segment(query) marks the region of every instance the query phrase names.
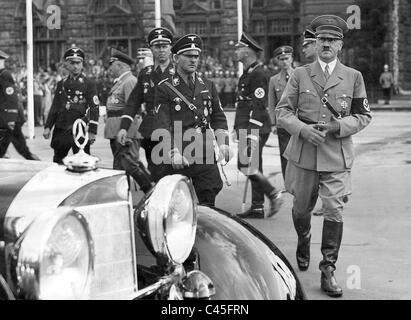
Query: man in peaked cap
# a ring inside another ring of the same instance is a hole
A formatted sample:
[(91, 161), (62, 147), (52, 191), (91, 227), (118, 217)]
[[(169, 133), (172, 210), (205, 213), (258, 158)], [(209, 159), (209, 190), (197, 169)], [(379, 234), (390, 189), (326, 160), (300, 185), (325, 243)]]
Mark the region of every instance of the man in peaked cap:
[(176, 73), (171, 58), (171, 43), (173, 39), (172, 33), (167, 28), (159, 27), (151, 30), (148, 35), (147, 40), (149, 46), (153, 57), (153, 64), (142, 69), (139, 74), (137, 84), (131, 93), (123, 112), (120, 130), (118, 133), (117, 138), (120, 143), (124, 143), (127, 134), (127, 130), (130, 131), (130, 125), (137, 113), (143, 116), (143, 120), (139, 128), (142, 138), (141, 145), (145, 151), (148, 169), (154, 182), (158, 181), (161, 174), (162, 167), (152, 161), (152, 151), (154, 147), (158, 142), (151, 139), (153, 129), (153, 123), (155, 115), (154, 100), (155, 89), (159, 82)]
[[(114, 82), (108, 95), (106, 109), (107, 114), (104, 131), (104, 137), (110, 140), (110, 145), (113, 156), (113, 169), (121, 170), (125, 170), (120, 157), (120, 152), (124, 147), (116, 141), (117, 134), (120, 129), (121, 117), (126, 106), (126, 103), (137, 82), (137, 78), (131, 73), (131, 67), (135, 61), (126, 54), (112, 47), (109, 62), (109, 72), (114, 80)], [(138, 139), (141, 137), (138, 133), (138, 127), (141, 121), (137, 121), (137, 119), (133, 119), (130, 130), (126, 138), (129, 143), (129, 152), (137, 160), (139, 157), (139, 147), (140, 147)]]
[[(164, 175), (175, 174), (181, 174), (191, 178), (200, 204), (211, 206), (215, 206), (215, 198), (222, 188), (223, 184), (221, 179), (217, 162), (221, 159), (228, 161), (230, 157), (228, 145), (229, 141), (227, 120), (222, 108), (215, 85), (210, 81), (202, 77), (196, 72), (202, 49), (202, 39), (196, 34), (187, 34), (176, 41), (171, 49), (176, 65), (176, 70), (175, 74), (160, 82), (156, 90), (155, 103), (156, 116), (155, 121), (155, 128), (165, 130), (169, 136), (167, 140), (171, 141), (171, 145), (164, 139), (158, 146), (162, 148), (165, 156)], [(214, 141), (218, 146), (218, 154), (214, 153)], [(187, 141), (186, 136), (194, 138), (194, 141)]]
[(311, 214), (319, 195), (324, 207), (321, 250), (323, 258), (319, 265), (321, 272), (321, 288), (329, 296), (338, 297), (344, 294), (334, 275), (343, 233), (343, 210), (347, 197), (351, 192), (351, 173), (354, 157), (352, 135), (365, 128), (371, 122), (371, 114), (366, 95), (366, 90), (362, 74), (358, 71), (342, 64), (338, 59), (338, 54), (342, 48), (343, 35), (348, 29), (344, 20), (331, 14), (315, 18), (311, 24), (316, 36), (316, 47), (318, 58), (315, 62), (295, 69), (277, 106), (277, 120), (292, 136), (284, 154), (288, 161), (285, 180), (285, 187), (294, 197), (292, 212), (292, 218), (298, 238), (296, 254), (298, 267), (303, 271), (308, 269), (310, 260)]
[(303, 34), (302, 51), (306, 60), (310, 62), (310, 63), (317, 59), (316, 46), (316, 37), (314, 31), (310, 28), (312, 27), (307, 27), (304, 32)]
[(286, 158), (284, 158), (283, 154), (286, 148), (290, 138), (290, 134), (283, 128), (277, 124), (275, 113), (275, 108), (279, 101), (287, 83), (294, 69), (292, 65), (293, 61), (293, 47), (286, 45), (278, 47), (274, 51), (274, 57), (277, 61), (280, 68), (280, 72), (270, 78), (269, 82), (268, 99), (268, 108), (271, 119), (271, 125), (273, 129), (273, 133), (277, 133), (279, 144), (279, 148), (281, 163), (281, 168), (283, 176), (285, 180), (285, 173), (287, 162)]
[(54, 150), (54, 154), (53, 161), (61, 164), (71, 148), (75, 154), (79, 150), (74, 141), (72, 133), (72, 128), (75, 121), (80, 118), (88, 122), (89, 142), (84, 148), (85, 152), (90, 153), (90, 144), (94, 143), (96, 137), (99, 115), (99, 101), (95, 82), (87, 78), (83, 72), (83, 63), (85, 56), (83, 50), (77, 47), (70, 47), (64, 54), (66, 67), (69, 71), (69, 76), (57, 83), (55, 94), (44, 128), (43, 137), (49, 140), (51, 131), (54, 127), (51, 146)]
[[(268, 80), (262, 66), (257, 60), (257, 55), (262, 49), (254, 39), (245, 33), (243, 33), (237, 45), (236, 54), (238, 60), (242, 62), (244, 67), (244, 72), (239, 80), (238, 87), (237, 106), (234, 127), (235, 134), (239, 141), (238, 148), (238, 169), (246, 175), (251, 182), (252, 196), (252, 203), (250, 208), (246, 211), (237, 215), (242, 218), (264, 218), (272, 216), (277, 213), (282, 201), (281, 194), (269, 181), (262, 173), (263, 168), (262, 157), (263, 148), (269, 136), (271, 129), (270, 117), (267, 110), (267, 102)], [(268, 197), (270, 204), (269, 211), (266, 213), (264, 209), (264, 196)]]

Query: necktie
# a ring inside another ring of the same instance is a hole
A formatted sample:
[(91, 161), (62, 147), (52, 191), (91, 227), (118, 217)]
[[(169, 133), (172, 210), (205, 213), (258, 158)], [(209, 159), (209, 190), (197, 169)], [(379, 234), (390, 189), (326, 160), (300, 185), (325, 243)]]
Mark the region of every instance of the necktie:
[(156, 72), (161, 75), (162, 73), (161, 67), (159, 65), (156, 69)]
[(195, 86), (194, 79), (190, 78), (192, 79), (189, 79), (189, 87), (191, 91), (194, 91), (195, 90)]
[(330, 76), (329, 67), (328, 63), (325, 67), (324, 74), (326, 82)]

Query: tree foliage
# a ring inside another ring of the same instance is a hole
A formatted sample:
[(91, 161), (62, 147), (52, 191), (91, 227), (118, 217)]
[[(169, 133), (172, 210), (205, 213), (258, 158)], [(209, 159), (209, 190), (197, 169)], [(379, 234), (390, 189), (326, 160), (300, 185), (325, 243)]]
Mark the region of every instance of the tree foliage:
[(353, 62), (352, 66), (362, 72), (369, 91), (378, 88), (378, 80), (384, 64), (387, 63), (388, 52), (384, 44), (389, 32), (388, 25), (388, 20), (390, 8), (390, 0), (383, 0), (379, 1), (371, 0), (357, 0), (356, 3), (361, 8), (361, 28), (358, 30), (352, 30), (344, 41), (344, 47), (354, 49)]

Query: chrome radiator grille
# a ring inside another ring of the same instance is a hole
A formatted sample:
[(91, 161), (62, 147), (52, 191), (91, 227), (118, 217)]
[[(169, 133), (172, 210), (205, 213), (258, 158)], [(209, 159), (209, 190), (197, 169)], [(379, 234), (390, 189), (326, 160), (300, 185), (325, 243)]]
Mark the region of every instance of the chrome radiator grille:
[(134, 297), (137, 289), (137, 281), (135, 257), (133, 219), (129, 209), (129, 203), (125, 201), (120, 201), (116, 202), (75, 208), (76, 210), (83, 214), (87, 220), (94, 243), (95, 260), (94, 261), (94, 272), (90, 284), (90, 299), (129, 299)]

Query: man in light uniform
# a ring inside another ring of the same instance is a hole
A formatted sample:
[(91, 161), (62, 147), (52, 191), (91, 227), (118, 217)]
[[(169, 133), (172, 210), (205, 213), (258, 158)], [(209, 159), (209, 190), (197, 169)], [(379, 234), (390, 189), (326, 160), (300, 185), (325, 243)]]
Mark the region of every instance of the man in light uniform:
[[(131, 72), (130, 66), (134, 63), (133, 59), (127, 55), (113, 48), (111, 52), (109, 72), (114, 79), (114, 84), (109, 93), (107, 100), (107, 116), (105, 124), (104, 135), (105, 138), (110, 140), (110, 145), (113, 156), (113, 169), (121, 170), (124, 169), (118, 156), (123, 146), (116, 141), (117, 134), (120, 129), (121, 117), (123, 114), (128, 99), (137, 82), (136, 78)], [(138, 139), (142, 137), (138, 132), (138, 128), (141, 122), (134, 118), (129, 131), (125, 138), (129, 141), (129, 149), (134, 159), (139, 160), (139, 143)]]
[(361, 73), (342, 64), (337, 57), (343, 46), (343, 35), (348, 29), (346, 22), (339, 17), (332, 15), (325, 15), (315, 18), (310, 25), (315, 31), (318, 60), (311, 64), (295, 69), (287, 85), (281, 100), (277, 106), (277, 120), (292, 136), (284, 154), (288, 161), (286, 172), (285, 184), (287, 191), (294, 195), (292, 217), (298, 237), (296, 256), (299, 270), (307, 270), (310, 261), (311, 213), (319, 195), (323, 202), (324, 214), (321, 248), (323, 258), (319, 266), (321, 273), (321, 289), (331, 297), (340, 297), (343, 292), (334, 275), (343, 232), (343, 219), (344, 197), (351, 193), (351, 170), (354, 158), (354, 148), (351, 136), (366, 127), (371, 122), (371, 114), (367, 99), (364, 81)]
[(290, 46), (281, 46), (274, 50), (274, 57), (278, 61), (280, 68), (280, 72), (270, 78), (268, 93), (268, 108), (271, 120), (271, 125), (273, 129), (273, 133), (277, 133), (278, 138), (281, 163), (281, 168), (284, 179), (285, 177), (285, 172), (287, 161), (284, 157), (283, 154), (286, 148), (290, 138), (290, 134), (284, 129), (279, 126), (276, 120), (275, 111), (276, 106), (280, 100), (286, 85), (294, 69), (292, 65), (293, 61), (293, 48)]

